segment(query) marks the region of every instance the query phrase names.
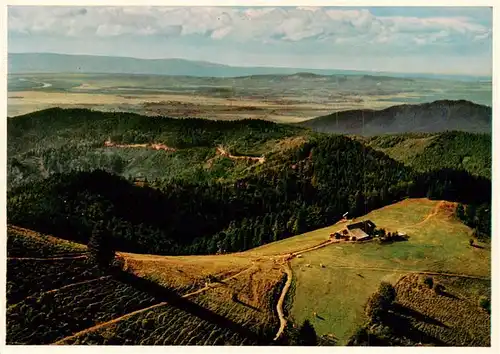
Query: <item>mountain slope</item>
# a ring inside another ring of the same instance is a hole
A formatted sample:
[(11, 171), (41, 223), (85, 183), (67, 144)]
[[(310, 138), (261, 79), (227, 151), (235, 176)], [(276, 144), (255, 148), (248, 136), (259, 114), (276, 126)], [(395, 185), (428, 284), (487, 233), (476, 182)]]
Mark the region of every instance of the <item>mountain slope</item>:
[[(367, 320), (362, 306), (381, 281), (393, 281), (398, 292), (398, 315), (404, 315), (409, 326), (398, 326), (393, 322), (391, 337), (400, 345), (415, 345), (419, 342), (452, 345), (488, 345), (490, 316), (476, 304), (483, 297), (490, 297), (490, 243), (477, 243), (478, 248), (468, 245), (471, 230), (454, 217), (455, 203), (422, 199), (408, 199), (361, 216), (390, 231), (403, 230), (410, 236), (406, 242), (381, 243), (376, 240), (369, 242), (329, 241), (329, 235), (345, 227), (346, 223), (340, 223), (245, 252), (223, 255), (171, 257), (152, 255), (119, 253), (117, 265), (124, 268), (96, 271), (83, 259), (59, 261), (24, 259), (8, 260), (8, 279), (12, 290), (23, 287), (22, 293), (9, 292), (7, 299), (12, 305), (7, 310), (7, 341), (11, 344), (145, 344), (149, 345), (222, 344), (270, 344), (277, 329), (276, 309), (279, 295), (286, 295), (287, 325), (284, 335), (277, 344), (287, 344), (293, 336), (291, 327), (307, 319), (313, 324), (317, 334), (335, 339), (333, 343), (345, 345), (357, 327)], [(422, 279), (428, 276), (445, 285), (446, 293), (438, 294), (423, 285)], [(292, 289), (285, 291), (283, 274), (288, 264), (291, 268)], [(409, 286), (404, 281), (410, 277), (420, 279)], [(419, 339), (420, 333), (430, 334)]]
[(259, 75), (288, 75), (303, 72), (320, 75), (364, 75), (370, 77), (380, 77), (386, 80), (389, 75), (391, 80), (395, 78), (420, 78), (443, 79), (466, 81), (491, 80), (491, 77), (475, 77), (452, 75), (414, 74), (330, 69), (293, 68), (289, 67), (238, 67), (202, 61), (196, 61), (181, 59), (145, 59), (122, 57), (83, 55), (73, 55), (50, 53), (8, 53), (8, 74), (21, 73), (108, 73), (168, 75), (219, 77), (229, 77)]
[(397, 105), (380, 111), (370, 110), (356, 110), (339, 112), (309, 120), (298, 124), (320, 132), (363, 135), (368, 136), (382, 134), (417, 132), (440, 132), (454, 130), (481, 133), (491, 133), (492, 125), (492, 112), (490, 107), (480, 105), (464, 100), (455, 101), (447, 100), (442, 100), (428, 103), (413, 105)]
[(64, 109), (55, 108), (36, 112), (8, 120), (8, 179), (9, 188), (58, 173), (83, 170), (103, 169), (127, 177), (152, 180), (160, 178), (165, 180), (180, 179), (198, 180), (211, 179), (230, 179), (245, 175), (259, 165), (249, 159), (235, 158), (221, 154), (216, 147), (221, 147), (232, 155), (250, 155), (255, 158), (271, 153), (276, 145), (292, 143), (291, 137), (298, 135), (305, 136), (310, 135), (305, 129), (261, 120), (224, 121), (211, 121), (203, 119), (175, 119), (164, 117), (148, 117), (125, 113), (108, 113), (79, 109)]
[[(408, 196), (443, 198), (482, 203), (490, 199), (490, 179), (483, 177), (474, 177), (468, 172), (440, 164), (433, 156), (427, 161), (435, 161), (433, 171), (417, 171), (358, 141), (344, 136), (313, 133), (297, 127), (256, 120), (227, 122), (196, 119), (175, 120), (161, 117), (151, 118), (131, 114), (52, 109), (8, 120), (8, 167), (9, 177), (8, 214), (10, 223), (86, 243), (94, 222), (101, 219), (106, 220), (111, 230), (119, 236), (117, 243), (122, 251), (165, 254), (194, 254), (241, 251), (335, 222), (347, 211), (352, 215), (358, 215)], [(487, 165), (486, 155), (481, 153), (477, 161)], [(467, 144), (467, 136), (453, 144)], [(139, 176), (151, 178), (132, 181)]]
[(492, 154), (492, 138), (490, 134), (477, 134), (465, 132), (453, 131), (435, 134), (427, 133), (416, 133), (374, 136), (370, 137), (359, 137), (360, 141), (369, 146), (386, 154), (392, 158), (420, 171), (427, 171), (439, 168), (448, 168), (463, 169), (474, 175), (482, 176), (491, 179)]

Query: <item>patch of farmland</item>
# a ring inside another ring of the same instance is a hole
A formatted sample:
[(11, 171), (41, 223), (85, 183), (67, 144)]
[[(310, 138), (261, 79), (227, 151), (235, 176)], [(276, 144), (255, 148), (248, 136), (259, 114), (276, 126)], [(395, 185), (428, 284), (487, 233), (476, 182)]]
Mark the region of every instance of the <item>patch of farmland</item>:
[[(419, 316), (412, 316), (412, 326), (427, 335), (451, 346), (490, 346), (490, 316), (486, 311), (479, 307), (477, 293), (488, 293), (490, 285), (488, 281), (456, 278), (434, 277), (434, 284), (444, 284), (445, 288), (443, 294), (438, 294), (423, 283), (422, 276), (414, 275), (409, 275), (402, 278), (395, 286), (397, 293), (397, 302)], [(469, 291), (469, 287), (476, 290)]]
[(257, 339), (251, 334), (246, 334), (247, 330), (231, 322), (221, 325), (212, 320), (213, 314), (207, 310), (203, 310), (203, 317), (198, 316), (192, 313), (191, 309), (185, 310), (169, 305), (165, 305), (127, 318), (123, 320), (73, 338), (63, 344), (88, 345), (252, 345), (257, 343)]
[(7, 344), (49, 344), (79, 331), (139, 309), (148, 307), (157, 302), (154, 297), (125, 284), (113, 280), (108, 276), (94, 281), (90, 281), (80, 285), (69, 286), (57, 291), (44, 293), (28, 298), (21, 302), (8, 308), (6, 317), (8, 326), (7, 335)]
[(7, 262), (7, 304), (12, 304), (20, 301), (29, 296), (42, 292), (59, 288), (63, 286), (82, 281), (93, 279), (102, 275), (98, 269), (90, 267), (84, 258), (78, 258), (74, 259), (40, 260), (18, 259), (9, 259)]

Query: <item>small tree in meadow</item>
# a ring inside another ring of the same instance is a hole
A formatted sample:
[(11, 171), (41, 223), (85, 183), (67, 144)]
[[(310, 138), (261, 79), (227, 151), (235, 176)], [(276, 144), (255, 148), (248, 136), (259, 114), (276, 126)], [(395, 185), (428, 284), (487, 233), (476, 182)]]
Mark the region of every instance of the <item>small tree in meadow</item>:
[(385, 309), (385, 302), (383, 298), (380, 294), (381, 293), (376, 292), (370, 296), (366, 304), (365, 309), (365, 313), (368, 318), (373, 322), (378, 322), (381, 320), (383, 313)]
[(304, 346), (316, 346), (317, 344), (317, 336), (314, 328), (310, 321), (306, 319), (303, 323), (299, 330), (298, 334), (298, 338), (297, 345)]
[(382, 298), (385, 307), (388, 307), (392, 305), (396, 298), (396, 291), (394, 288), (390, 283), (386, 282), (381, 282), (379, 286), (379, 292)]
[(484, 296), (481, 296), (479, 299), (479, 306), (489, 313), (490, 313), (491, 309), (491, 304), (490, 299)]
[(429, 287), (429, 289), (432, 289), (434, 284), (433, 279), (432, 277), (426, 277), (423, 282), (423, 283)]

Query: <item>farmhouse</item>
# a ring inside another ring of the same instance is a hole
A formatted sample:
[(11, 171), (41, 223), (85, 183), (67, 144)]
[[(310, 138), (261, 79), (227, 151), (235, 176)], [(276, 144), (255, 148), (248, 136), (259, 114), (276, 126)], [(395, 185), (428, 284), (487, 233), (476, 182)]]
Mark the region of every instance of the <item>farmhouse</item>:
[(355, 240), (360, 241), (368, 240), (372, 238), (376, 226), (373, 222), (369, 220), (358, 222), (353, 224), (347, 225), (344, 234), (347, 233), (351, 238), (355, 237)]

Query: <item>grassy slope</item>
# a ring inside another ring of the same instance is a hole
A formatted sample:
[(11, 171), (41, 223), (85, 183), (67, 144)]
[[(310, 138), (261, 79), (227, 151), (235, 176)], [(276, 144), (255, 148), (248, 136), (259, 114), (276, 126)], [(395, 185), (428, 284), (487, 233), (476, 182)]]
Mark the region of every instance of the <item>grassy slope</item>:
[[(395, 282), (400, 276), (409, 271), (426, 271), (460, 273), (489, 277), (490, 271), (490, 256), (488, 248), (482, 249), (468, 247), (470, 229), (452, 218), (448, 209), (440, 207), (437, 214), (422, 222), (437, 206), (438, 202), (426, 200), (407, 200), (369, 213), (363, 219), (371, 219), (380, 227), (384, 227), (392, 231), (404, 229), (410, 237), (409, 241), (383, 245), (375, 243), (334, 245), (314, 251), (292, 261), (293, 272), (296, 277), (296, 290), (292, 310), (292, 314), (296, 321), (311, 320), (319, 334), (333, 333), (340, 340), (340, 344), (344, 343), (357, 327), (364, 322), (363, 306), (369, 295), (375, 291), (382, 280)], [(312, 316), (315, 311), (322, 319)], [(326, 239), (329, 230), (323, 234)], [(326, 267), (321, 268), (320, 263)]]
[[(8, 344), (49, 344), (78, 332), (159, 302), (155, 297), (140, 289), (110, 278), (88, 267), (84, 259), (43, 261), (38, 258), (9, 259), (8, 268)], [(210, 311), (202, 311), (200, 317), (192, 313), (193, 309), (173, 306), (164, 306), (156, 310), (149, 310), (119, 322), (119, 325), (106, 327), (91, 334), (78, 336), (70, 343), (125, 344), (235, 344), (252, 344), (251, 340), (236, 334), (233, 330), (211, 321), (210, 310), (238, 323), (244, 323), (257, 332), (261, 326), (270, 326), (273, 333), (272, 302), (265, 296), (281, 278), (279, 272), (254, 267), (242, 281), (236, 279), (227, 281), (227, 287), (213, 290), (213, 296), (200, 293), (192, 302)], [(154, 255), (118, 254), (127, 260), (125, 267), (133, 273), (154, 280), (180, 294), (204, 287), (207, 274), (226, 279), (253, 266), (247, 257), (222, 256), (192, 257), (155, 257), (163, 259), (159, 267)], [(8, 255), (14, 257), (48, 257), (86, 251), (85, 246), (18, 227), (8, 225)], [(241, 302), (234, 302), (232, 307), (225, 306), (226, 300), (230, 302), (233, 291), (238, 291)], [(165, 328), (159, 336), (157, 328)], [(255, 316), (257, 307), (261, 317)], [(169, 279), (165, 283), (160, 279)], [(40, 284), (35, 280), (43, 280)], [(140, 270), (147, 270), (146, 274)]]
[[(380, 281), (384, 280), (396, 283), (400, 277), (411, 271), (419, 272), (424, 271), (459, 273), (488, 277), (490, 272), (490, 254), (488, 245), (484, 249), (468, 247), (470, 229), (454, 219), (451, 214), (454, 204), (413, 198), (372, 212), (360, 219), (371, 219), (379, 226), (391, 230), (405, 230), (410, 237), (409, 241), (383, 245), (375, 243), (355, 244), (334, 244), (302, 255), (292, 260), (295, 290), (290, 313), (293, 320), (297, 322), (310, 319), (319, 335), (333, 333), (339, 340), (339, 344), (343, 344), (357, 327), (364, 322), (363, 306), (368, 296), (376, 290)], [(343, 228), (343, 223), (331, 226), (244, 252), (226, 255), (171, 257), (120, 253), (126, 260), (125, 267), (137, 275), (149, 279), (183, 294), (203, 288), (209, 274), (225, 281), (220, 283), (212, 281), (207, 290), (191, 297), (190, 301), (217, 315), (222, 316), (235, 324), (270, 337), (278, 327), (275, 306), (283, 274), (273, 255), (285, 254), (310, 247), (325, 241), (330, 233)], [(198, 323), (199, 319), (193, 318), (187, 332), (178, 330), (183, 322), (182, 318), (189, 319), (191, 315), (164, 307), (144, 312), (97, 331), (98, 335), (88, 334), (78, 337), (75, 342), (98, 343), (153, 343), (160, 340), (171, 344), (188, 343), (181, 338), (191, 331), (198, 332), (201, 327), (221, 331), (208, 322)], [(144, 319), (178, 335), (169, 339), (152, 333), (147, 324), (141, 331), (141, 335), (134, 340), (126, 330), (144, 326)], [(204, 331), (200, 331), (192, 343), (211, 342), (216, 340)], [(176, 315), (170, 319), (177, 323), (167, 324), (165, 318), (171, 315)], [(230, 334), (227, 338), (223, 336), (220, 340), (226, 343), (231, 343)], [(238, 338), (236, 342), (241, 343), (243, 339)]]
[(81, 244), (42, 234), (26, 229), (10, 225), (7, 226), (7, 257), (46, 257), (62, 255), (69, 253), (79, 253), (87, 251), (87, 247)]
[(129, 253), (120, 253), (120, 255), (126, 259), (126, 269), (141, 277), (146, 277), (162, 285), (182, 293), (188, 292), (204, 286), (208, 276), (214, 276), (220, 279), (226, 278), (243, 270), (249, 268), (252, 264), (251, 260), (247, 257), (243, 257), (235, 255), (182, 256), (164, 256), (144, 255)]
[[(339, 338), (341, 345), (364, 320), (363, 305), (371, 293), (376, 290), (380, 281), (385, 280), (395, 283), (398, 279), (409, 271), (426, 271), (460, 273), (489, 277), (490, 258), (488, 249), (473, 249), (468, 246), (470, 229), (454, 219), (451, 215), (453, 204), (445, 204), (425, 199), (417, 199), (404, 201), (375, 211), (360, 219), (370, 218), (379, 226), (392, 231), (405, 230), (410, 236), (410, 241), (384, 245), (373, 243), (332, 245), (303, 255), (292, 262), (294, 273), (296, 288), (291, 314), (296, 321), (301, 321), (309, 317), (319, 334), (332, 333)], [(226, 264), (241, 269), (248, 264), (249, 259), (264, 265), (270, 255), (284, 254), (314, 246), (326, 240), (329, 234), (342, 228), (345, 222), (334, 225), (266, 245), (241, 253), (217, 256), (157, 257), (157, 267), (151, 267), (146, 261), (140, 265), (142, 272), (151, 272), (153, 277), (179, 281), (179, 277), (170, 270), (192, 263), (191, 274), (206, 274), (209, 260), (211, 270), (215, 275), (219, 265)], [(214, 307), (223, 312), (234, 306), (228, 292), (230, 287), (221, 287), (218, 294), (214, 292), (204, 293), (202, 302), (207, 305), (214, 301), (220, 304)], [(236, 282), (242, 286), (245, 282), (245, 277)], [(312, 316), (315, 311), (322, 319)], [(203, 271), (196, 270), (198, 266), (202, 266)], [(186, 280), (187, 273), (180, 277)], [(153, 262), (153, 256), (146, 256)]]

